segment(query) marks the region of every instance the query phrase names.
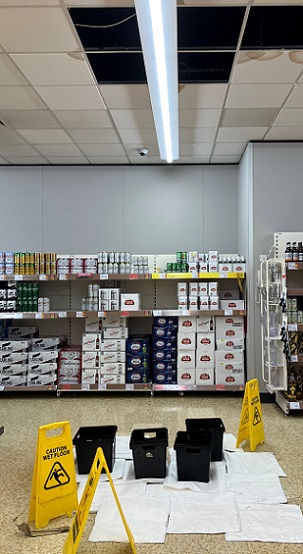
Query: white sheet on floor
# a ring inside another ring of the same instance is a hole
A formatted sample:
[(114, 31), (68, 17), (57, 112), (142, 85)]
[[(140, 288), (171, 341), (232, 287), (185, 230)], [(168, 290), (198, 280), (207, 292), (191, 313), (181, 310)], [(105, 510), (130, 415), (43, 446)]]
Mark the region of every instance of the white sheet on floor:
[(227, 532), (225, 537), (227, 541), (255, 541), (284, 543), (303, 543), (303, 519), (300, 507), (295, 505), (286, 505), (282, 504), (276, 505), (268, 505), (252, 504), (250, 505), (239, 505), (239, 513), (241, 524), (241, 531), (237, 532)]
[(208, 483), (195, 481), (178, 481), (177, 472), (177, 466), (176, 462), (171, 462), (167, 476), (163, 483), (163, 486), (169, 488), (182, 490), (185, 489), (189, 489), (193, 491), (206, 493), (209, 492), (222, 492), (226, 491), (226, 487), (225, 478), (226, 474), (225, 467), (225, 462), (211, 462), (210, 467), (210, 479)]
[(235, 495), (232, 493), (198, 493), (190, 491), (175, 491), (171, 493), (171, 510), (167, 532), (176, 534), (205, 533), (223, 533), (229, 531), (240, 531), (240, 522)]
[(164, 488), (163, 484), (154, 484), (148, 483), (146, 486), (145, 495), (147, 496), (151, 496), (157, 498), (162, 498), (170, 500), (171, 492), (172, 489), (168, 488)]
[[(151, 497), (141, 497), (143, 498), (124, 496), (119, 497), (119, 498), (126, 521), (134, 537), (135, 543), (164, 543), (169, 513), (170, 504), (169, 500)], [(128, 542), (127, 536), (114, 498), (105, 498), (102, 503), (96, 517), (95, 522), (89, 537), (89, 541), (96, 542), (105, 542), (109, 541), (118, 542)]]
[(274, 504), (287, 503), (287, 499), (285, 495), (278, 476), (276, 475), (271, 475), (261, 476), (257, 475), (253, 476), (245, 475), (232, 474), (226, 473), (226, 490), (229, 492), (235, 492), (237, 503), (251, 503)]
[(120, 458), (125, 459), (132, 460), (133, 456), (132, 451), (129, 446), (130, 436), (118, 436), (117, 434), (116, 439), (116, 450), (115, 455), (116, 453), (116, 459)]
[(223, 450), (230, 451), (230, 452), (237, 451), (243, 451), (243, 448), (241, 447), (236, 448), (236, 443), (237, 439), (233, 434), (229, 433), (224, 433), (223, 436)]
[[(133, 461), (130, 461), (126, 460), (124, 469), (123, 478), (126, 481), (134, 481), (143, 480), (144, 482), (155, 483), (161, 483), (163, 482), (165, 478), (146, 478), (136, 479)], [(167, 465), (167, 474), (169, 469)]]
[[(141, 497), (145, 495), (146, 489), (146, 483), (142, 481), (134, 482), (125, 482), (121, 480), (114, 483), (114, 484), (118, 497), (121, 495), (126, 496), (137, 496)], [(99, 482), (96, 489), (91, 505), (90, 512), (98, 512), (103, 502), (103, 499), (110, 497), (113, 497), (113, 492), (108, 481), (106, 482)], [(86, 484), (85, 482), (81, 482), (78, 487), (78, 500), (80, 501)]]
[(270, 452), (225, 452), (224, 455), (226, 462), (228, 473), (255, 475), (266, 475), (268, 474), (286, 477), (286, 474), (278, 463), (274, 455)]
[[(124, 474), (125, 468), (125, 463), (126, 463), (124, 459), (119, 459), (117, 460), (116, 460), (112, 471), (111, 474), (112, 479), (115, 481), (119, 479), (122, 479)], [(76, 477), (76, 481), (77, 483), (86, 482), (88, 477), (88, 474), (78, 474), (77, 472)], [(99, 481), (103, 481), (104, 482), (108, 481), (107, 474), (105, 473), (101, 473), (100, 476)]]

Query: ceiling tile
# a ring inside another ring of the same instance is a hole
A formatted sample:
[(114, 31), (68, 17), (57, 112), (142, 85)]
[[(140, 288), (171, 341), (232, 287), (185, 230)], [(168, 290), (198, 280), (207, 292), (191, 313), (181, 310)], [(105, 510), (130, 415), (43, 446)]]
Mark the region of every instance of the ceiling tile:
[(10, 162), (9, 161), (4, 159), (5, 158), (0, 157), (0, 165), (8, 165)]
[(224, 109), (222, 119), (220, 123), (221, 127), (246, 127), (269, 126), (271, 122), (275, 117), (278, 112), (278, 108), (252, 108), (248, 109), (240, 108), (234, 108), (230, 109)]
[(266, 140), (303, 140), (303, 125), (301, 126), (295, 126), (297, 127), (289, 126), (290, 127), (284, 126), (280, 126), (282, 127), (277, 126), (273, 127), (266, 135)]
[(284, 106), (286, 108), (291, 107), (298, 108), (303, 107), (303, 84), (298, 84), (294, 89), (290, 95)]
[(25, 143), (25, 140), (16, 132), (12, 130), (3, 128), (0, 127), (0, 144), (20, 144)]
[[(302, 71), (302, 66), (292, 62), (289, 57), (289, 53), (280, 51), (251, 51), (247, 52), (239, 52), (239, 60), (246, 60), (242, 63), (237, 63), (232, 78), (232, 83), (260, 83), (294, 83)], [(278, 56), (274, 59), (268, 59), (273, 56)], [(257, 56), (261, 56), (259, 59), (253, 59)]]
[(125, 157), (112, 157), (108, 156), (104, 157), (100, 156), (93, 157), (95, 156), (87, 156), (88, 160), (93, 164), (115, 164), (113, 165), (120, 164), (129, 164), (129, 160)]
[(124, 143), (142, 145), (146, 143), (152, 144), (153, 143), (157, 144), (157, 137), (155, 129), (150, 128), (146, 129), (145, 128), (137, 129), (125, 129), (119, 128), (119, 134), (121, 138)]
[(245, 107), (250, 108), (257, 108), (280, 107), (285, 100), (293, 85), (285, 84), (238, 84), (235, 85), (231, 85), (226, 103), (226, 108), (241, 108)]
[(147, 109), (151, 109), (151, 104), (147, 85), (143, 84), (142, 85), (130, 84), (124, 84), (118, 85), (115, 84), (111, 85), (98, 85), (105, 103), (109, 109), (125, 109), (130, 110)]
[(56, 128), (60, 127), (60, 124), (52, 114), (52, 113), (46, 110), (40, 110), (1, 110), (0, 114), (0, 118), (7, 124), (11, 127), (21, 129)]
[(1, 86), (0, 103), (0, 111), (4, 110), (41, 109), (45, 108), (45, 105), (39, 97), (31, 87), (15, 86)]
[(237, 155), (239, 156), (212, 156), (211, 159), (211, 163), (215, 164), (232, 164), (239, 163), (241, 159), (242, 155)]
[(247, 5), (247, 0), (214, 0), (202, 0), (180, 0), (187, 6), (199, 6), (203, 5), (208, 6), (208, 5), (212, 6), (216, 5), (217, 6), (231, 5), (229, 6), (242, 5)]
[(44, 156), (48, 158), (52, 156), (55, 157), (70, 157), (70, 156), (74, 157), (83, 156), (83, 154), (76, 145), (72, 144), (34, 144), (35, 148)]
[(116, 143), (120, 142), (117, 133), (112, 129), (69, 129), (68, 131), (75, 142), (80, 143)]
[(193, 128), (181, 128), (179, 131), (179, 138), (180, 142), (184, 143), (189, 142), (210, 142), (214, 140), (217, 131), (217, 127), (204, 127), (206, 128), (198, 127)]
[(45, 158), (38, 156), (7, 156), (7, 161), (8, 159), (10, 163), (14, 165), (48, 165), (49, 163)]
[(27, 156), (32, 157), (37, 157), (38, 155), (37, 151), (31, 146), (27, 144), (0, 144), (0, 155), (1, 155), (7, 158), (10, 157), (23, 157)]
[(92, 7), (134, 7), (134, 0), (63, 0), (63, 2), (66, 6), (77, 7), (75, 6), (85, 7), (83, 6)]
[(0, 54), (0, 85), (27, 85), (27, 82), (6, 54)]
[(64, 130), (60, 129), (43, 129), (39, 130), (35, 129), (29, 129), (27, 130), (19, 130), (20, 135), (24, 137), (27, 141), (33, 144), (57, 144), (72, 143), (72, 140), (68, 134)]
[(246, 148), (246, 144), (245, 142), (241, 143), (231, 142), (225, 143), (227, 142), (220, 142), (222, 143), (217, 143), (214, 148), (214, 155), (233, 156), (243, 155), (242, 154)]
[(210, 156), (195, 156), (194, 157), (190, 156), (180, 156), (179, 159), (174, 161), (174, 164), (205, 164), (209, 163)]
[(224, 100), (227, 89), (227, 84), (217, 83), (219, 84), (191, 84), (179, 86), (179, 108), (217, 108), (221, 107)]
[(0, 0), (0, 6), (3, 7), (10, 7), (14, 6), (14, 7), (35, 6), (57, 6), (60, 4), (60, 0)]
[(91, 157), (93, 156), (97, 157), (102, 156), (108, 156), (112, 157), (116, 156), (120, 157), (125, 155), (123, 148), (120, 144), (81, 144), (80, 147), (84, 154)]
[(264, 136), (268, 129), (268, 127), (223, 127), (225, 128), (220, 128), (218, 132), (217, 141), (224, 142), (238, 142), (254, 140), (261, 140)]
[(274, 122), (274, 126), (303, 126), (303, 107), (301, 108), (282, 108), (275, 120)]
[(48, 106), (53, 110), (78, 109), (90, 109), (105, 109), (103, 101), (97, 87), (93, 86), (62, 86), (40, 87), (39, 86), (35, 88)]
[(94, 85), (94, 81), (89, 67), (82, 53), (77, 53), (75, 58), (72, 52), (70, 55), (65, 53), (61, 54), (55, 54), (49, 53), (47, 54), (12, 54), (11, 57), (19, 68), (30, 82), (34, 85)]
[(69, 21), (61, 8), (51, 7), (26, 7), (13, 9), (5, 8), (1, 9), (0, 27), (1, 45), (9, 52), (64, 52), (77, 50), (79, 46), (73, 34)]
[(55, 110), (54, 113), (61, 123), (67, 128), (111, 128), (112, 124), (109, 115), (107, 111), (98, 109), (100, 110)]
[(154, 121), (152, 111), (147, 109), (145, 110), (111, 110), (110, 112), (118, 128), (138, 128), (142, 127), (147, 128), (154, 128)]
[(150, 156), (147, 160), (147, 157), (143, 157), (129, 156), (130, 162), (133, 165), (145, 165), (147, 166), (151, 164), (167, 164), (167, 162), (163, 160), (158, 156)]
[(200, 109), (196, 110), (192, 109), (179, 109), (179, 127), (213, 127), (217, 126), (220, 118), (221, 113), (221, 109)]
[(60, 157), (52, 156), (48, 156), (47, 158), (49, 162), (49, 163), (53, 164), (62, 165), (78, 165), (89, 164), (88, 159), (83, 156), (76, 157), (70, 156), (64, 156)]
[(180, 155), (183, 156), (208, 156), (211, 154), (213, 146), (213, 142), (209, 143), (181, 143), (180, 148)]

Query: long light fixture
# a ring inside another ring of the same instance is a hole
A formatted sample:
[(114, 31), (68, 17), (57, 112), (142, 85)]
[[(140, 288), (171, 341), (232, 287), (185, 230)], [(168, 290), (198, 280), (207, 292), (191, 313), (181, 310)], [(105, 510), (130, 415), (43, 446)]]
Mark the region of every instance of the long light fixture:
[(179, 158), (178, 100), (178, 77), (177, 54), (177, 13), (176, 0), (135, 0), (135, 5), (140, 35), (147, 80), (153, 113), (161, 159), (165, 160), (170, 163)]

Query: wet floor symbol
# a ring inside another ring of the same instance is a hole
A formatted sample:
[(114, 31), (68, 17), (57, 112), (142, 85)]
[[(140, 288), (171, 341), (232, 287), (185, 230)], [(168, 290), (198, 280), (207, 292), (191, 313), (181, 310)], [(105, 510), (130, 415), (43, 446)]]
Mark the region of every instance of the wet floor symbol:
[(259, 424), (260, 422), (261, 424), (261, 416), (259, 411), (257, 407), (256, 408), (255, 406), (254, 411), (253, 426), (255, 426)]
[(52, 467), (50, 472), (44, 485), (44, 489), (47, 490), (51, 489), (68, 484), (70, 481), (70, 479), (67, 473), (63, 467), (59, 462), (55, 462)]

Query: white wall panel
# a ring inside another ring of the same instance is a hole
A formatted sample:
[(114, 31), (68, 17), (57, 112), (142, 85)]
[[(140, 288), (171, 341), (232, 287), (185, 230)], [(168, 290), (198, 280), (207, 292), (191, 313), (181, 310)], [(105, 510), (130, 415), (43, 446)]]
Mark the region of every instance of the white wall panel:
[(66, 168), (44, 168), (43, 175), (43, 249), (60, 253), (81, 254), (91, 254), (96, 253), (100, 250), (121, 250), (124, 245), (123, 192), (122, 181), (123, 174), (121, 168)]
[(42, 249), (43, 239), (42, 210), (42, 168), (30, 168), (26, 167), (18, 168), (11, 168), (2, 167), (0, 173), (0, 188), (1, 210), (0, 225), (1, 251), (38, 251)]

